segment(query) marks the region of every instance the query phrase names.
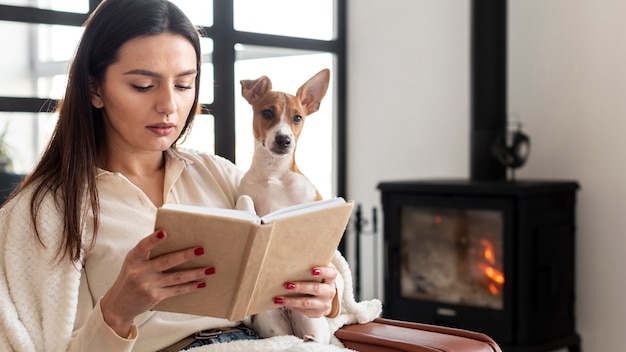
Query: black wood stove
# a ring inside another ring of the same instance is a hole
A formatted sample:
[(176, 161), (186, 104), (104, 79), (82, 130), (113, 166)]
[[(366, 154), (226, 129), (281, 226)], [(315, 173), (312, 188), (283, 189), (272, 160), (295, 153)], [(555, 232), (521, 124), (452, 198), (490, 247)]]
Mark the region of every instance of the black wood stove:
[(578, 186), (577, 182), (492, 181), (434, 180), (380, 183), (384, 216), (385, 256), (385, 317), (457, 327), (484, 332), (496, 340), (505, 351), (549, 351), (568, 346), (571, 351), (580, 351), (580, 339), (575, 330), (574, 298), (575, 256), (575, 203)]

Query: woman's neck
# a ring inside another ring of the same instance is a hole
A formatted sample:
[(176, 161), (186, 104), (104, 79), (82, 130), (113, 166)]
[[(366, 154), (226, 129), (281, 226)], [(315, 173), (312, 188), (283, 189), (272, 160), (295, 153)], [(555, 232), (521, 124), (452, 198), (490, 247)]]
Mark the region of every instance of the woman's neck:
[(156, 207), (160, 207), (164, 202), (164, 186), (165, 164), (165, 156), (163, 151), (157, 155), (145, 156), (134, 155), (127, 157), (123, 157), (107, 158), (103, 168), (112, 172), (118, 172), (122, 174), (131, 182), (143, 191)]
[(145, 155), (135, 154), (126, 154), (110, 153), (103, 158), (102, 168), (112, 172), (118, 172), (130, 177), (140, 177), (149, 176), (162, 171), (165, 165), (165, 156), (163, 151), (158, 153), (144, 154)]

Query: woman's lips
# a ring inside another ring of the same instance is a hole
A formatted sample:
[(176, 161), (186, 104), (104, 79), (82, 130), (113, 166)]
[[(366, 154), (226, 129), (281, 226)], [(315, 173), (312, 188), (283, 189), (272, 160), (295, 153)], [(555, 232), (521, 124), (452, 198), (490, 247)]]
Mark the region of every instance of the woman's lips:
[(175, 124), (155, 124), (157, 125), (153, 125), (147, 126), (148, 129), (158, 136), (166, 136), (173, 132), (175, 128)]

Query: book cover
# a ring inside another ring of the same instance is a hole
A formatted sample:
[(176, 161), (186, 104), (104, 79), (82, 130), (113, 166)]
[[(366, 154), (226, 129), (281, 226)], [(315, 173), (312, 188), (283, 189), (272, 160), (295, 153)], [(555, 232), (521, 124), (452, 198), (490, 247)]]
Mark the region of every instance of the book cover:
[(324, 266), (330, 263), (347, 226), (353, 207), (353, 201), (347, 202), (340, 198), (309, 203), (283, 209), (260, 218), (251, 213), (237, 210), (204, 208), (195, 206), (165, 205), (157, 210), (155, 229), (163, 229), (169, 237), (152, 251), (151, 258), (170, 252), (191, 247), (204, 247), (205, 254), (178, 267), (173, 270), (212, 266), (216, 268), (216, 273), (205, 278), (206, 288), (187, 294), (166, 299), (152, 309), (157, 310), (209, 316), (241, 321), (245, 316), (276, 308), (272, 298), (284, 294), (284, 282), (311, 280), (310, 270), (316, 266)]

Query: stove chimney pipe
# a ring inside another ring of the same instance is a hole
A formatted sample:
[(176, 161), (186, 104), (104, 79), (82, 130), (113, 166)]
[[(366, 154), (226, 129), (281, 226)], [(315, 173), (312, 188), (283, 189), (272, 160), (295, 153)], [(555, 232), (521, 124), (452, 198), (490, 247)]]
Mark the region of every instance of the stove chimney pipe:
[(506, 168), (492, 154), (492, 149), (496, 139), (506, 133), (507, 117), (507, 71), (506, 59), (507, 47), (507, 4), (506, 0), (471, 0), (471, 101), (470, 146), (470, 180), (506, 180)]

